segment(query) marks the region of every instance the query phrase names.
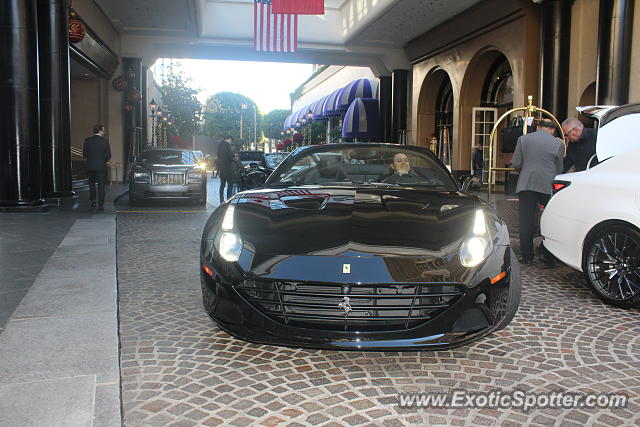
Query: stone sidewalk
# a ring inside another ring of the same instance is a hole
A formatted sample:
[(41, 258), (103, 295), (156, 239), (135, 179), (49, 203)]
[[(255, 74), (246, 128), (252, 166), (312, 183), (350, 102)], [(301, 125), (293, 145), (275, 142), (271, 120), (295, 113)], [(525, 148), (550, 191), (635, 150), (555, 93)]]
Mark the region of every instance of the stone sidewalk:
[(0, 426), (121, 426), (120, 399), (119, 342), (117, 330), (116, 222), (112, 207), (114, 197), (122, 193), (124, 186), (110, 186), (105, 213), (95, 214), (90, 209), (86, 193), (81, 193), (77, 206), (51, 209), (48, 213), (36, 214), (5, 213), (0, 215), (4, 230), (0, 243), (3, 271), (0, 275), (0, 296), (7, 295), (13, 297), (0, 307), (0, 317), (5, 328), (0, 330)]

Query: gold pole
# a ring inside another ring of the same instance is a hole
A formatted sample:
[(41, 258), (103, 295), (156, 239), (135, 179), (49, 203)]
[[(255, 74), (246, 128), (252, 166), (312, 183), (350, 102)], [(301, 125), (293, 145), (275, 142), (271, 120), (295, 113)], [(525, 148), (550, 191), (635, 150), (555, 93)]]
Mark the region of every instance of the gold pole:
[(536, 113), (543, 113), (550, 117), (555, 123), (560, 131), (562, 137), (561, 139), (565, 147), (565, 155), (567, 147), (565, 138), (560, 122), (548, 111), (533, 105), (533, 96), (529, 95), (528, 98), (528, 105), (524, 107), (513, 108), (502, 115), (495, 123), (490, 135), (489, 154), (488, 194), (487, 202), (491, 205), (493, 176), (495, 171), (512, 171), (516, 169), (512, 168), (493, 168), (493, 150), (495, 137), (497, 129), (501, 122), (511, 114), (520, 111), (525, 111), (523, 127), (523, 135), (527, 135), (528, 119)]

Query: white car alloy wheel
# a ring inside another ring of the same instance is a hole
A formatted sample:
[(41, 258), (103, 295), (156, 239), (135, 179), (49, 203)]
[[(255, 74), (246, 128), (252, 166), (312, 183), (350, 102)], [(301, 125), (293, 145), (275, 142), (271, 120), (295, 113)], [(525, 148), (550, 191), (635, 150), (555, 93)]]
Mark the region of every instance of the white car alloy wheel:
[(640, 233), (631, 227), (622, 225), (616, 225), (604, 228), (593, 236), (586, 244), (583, 270), (585, 278), (599, 298), (609, 304), (624, 308), (628, 308), (640, 305)]

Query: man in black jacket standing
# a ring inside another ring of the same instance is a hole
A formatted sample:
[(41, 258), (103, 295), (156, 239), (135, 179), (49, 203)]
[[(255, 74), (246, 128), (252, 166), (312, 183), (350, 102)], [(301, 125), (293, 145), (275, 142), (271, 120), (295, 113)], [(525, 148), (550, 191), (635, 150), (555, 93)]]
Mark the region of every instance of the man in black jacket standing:
[[(569, 118), (562, 123), (563, 132), (568, 142), (567, 151), (564, 160), (563, 173), (568, 172), (573, 166), (576, 172), (587, 170), (590, 158), (596, 154), (596, 133), (595, 129), (585, 128), (583, 124), (576, 118)], [(596, 157), (591, 162), (591, 166), (595, 166), (599, 163)]]
[(98, 211), (104, 211), (105, 188), (106, 176), (106, 164), (111, 157), (110, 146), (108, 140), (104, 138), (105, 129), (103, 125), (96, 125), (93, 129), (94, 135), (85, 140), (83, 148), (83, 155), (87, 160), (87, 167), (89, 179), (91, 207), (96, 207), (96, 183), (98, 187)]
[(233, 185), (232, 181), (233, 177), (233, 155), (230, 144), (232, 142), (232, 138), (227, 136), (219, 143), (217, 151), (217, 161), (216, 165), (219, 172), (220, 181), (219, 194), (221, 205), (224, 201), (224, 192), (225, 184), (227, 187), (227, 199), (232, 195)]

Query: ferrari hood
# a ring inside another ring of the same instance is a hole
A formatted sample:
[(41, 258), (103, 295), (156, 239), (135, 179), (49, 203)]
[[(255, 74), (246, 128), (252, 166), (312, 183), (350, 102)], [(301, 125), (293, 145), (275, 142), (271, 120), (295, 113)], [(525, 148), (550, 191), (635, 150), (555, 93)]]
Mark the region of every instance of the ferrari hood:
[(415, 189), (364, 186), (355, 188), (349, 187), (305, 187), (283, 190), (264, 190), (236, 195), (234, 223), (245, 244), (254, 249), (256, 256), (298, 255), (357, 256), (398, 255), (414, 256), (425, 255), (443, 255), (456, 250), (462, 238), (471, 230), (477, 199), (460, 193), (420, 191)]

